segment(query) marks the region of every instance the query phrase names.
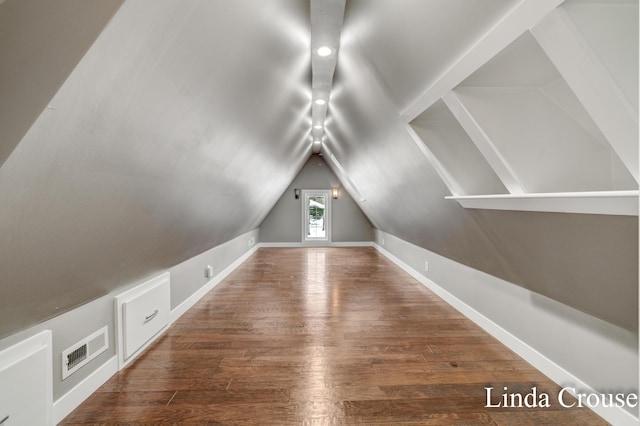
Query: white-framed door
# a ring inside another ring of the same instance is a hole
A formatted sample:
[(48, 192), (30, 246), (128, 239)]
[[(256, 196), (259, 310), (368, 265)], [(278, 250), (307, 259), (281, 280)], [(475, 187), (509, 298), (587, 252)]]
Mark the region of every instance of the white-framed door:
[(302, 190), (302, 242), (307, 244), (331, 242), (331, 194), (329, 190)]

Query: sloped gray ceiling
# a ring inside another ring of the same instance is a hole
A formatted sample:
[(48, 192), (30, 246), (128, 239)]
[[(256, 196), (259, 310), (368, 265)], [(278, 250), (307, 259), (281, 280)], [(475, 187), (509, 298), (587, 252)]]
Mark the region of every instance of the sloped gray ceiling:
[[(0, 0), (0, 164), (0, 253), (0, 338), (128, 284), (135, 283), (260, 225), (311, 153), (310, 2), (299, 0), (143, 0), (90, 2), (73, 0), (39, 3), (33, 0)], [(378, 228), (444, 256), (525, 287), (625, 328), (637, 330), (638, 217), (462, 209), (455, 201), (443, 199), (450, 192), (412, 137), (403, 113), (489, 29), (523, 1), (508, 0), (348, 0), (346, 7), (337, 67), (325, 127), (324, 145), (340, 164), (339, 176), (368, 218)]]
[(124, 0), (104, 0), (93, 2), (88, 2), (81, 0), (57, 0), (53, 2), (34, 0), (5, 0), (0, 2), (0, 78), (0, 160), (1, 166), (50, 100), (100, 33)]
[[(309, 2), (295, 0), (173, 1), (150, 1), (125, 2), (0, 169), (0, 337), (112, 291), (116, 287), (136, 282), (260, 225), (263, 219), (312, 152), (308, 139), (310, 118)], [(26, 21), (46, 21), (47, 8), (30, 8)]]
[(512, 0), (405, 0), (394, 2), (382, 0), (348, 0), (345, 15), (345, 25), (343, 29), (342, 46), (351, 45), (368, 58), (369, 66), (375, 70), (380, 82), (390, 89), (387, 94), (400, 111), (404, 110), (415, 98), (455, 62), (482, 35), (519, 2)]
[(347, 3), (340, 53), (326, 132), (329, 137), (327, 145), (362, 196), (359, 206), (380, 229), (439, 254), (524, 287), (631, 330), (637, 329), (638, 295), (638, 234), (637, 217), (463, 209), (455, 201), (443, 199), (450, 193), (409, 134), (400, 114), (424, 89), (430, 86), (468, 48), (466, 44), (486, 31), (517, 2), (473, 0), (419, 1), (351, 0)]

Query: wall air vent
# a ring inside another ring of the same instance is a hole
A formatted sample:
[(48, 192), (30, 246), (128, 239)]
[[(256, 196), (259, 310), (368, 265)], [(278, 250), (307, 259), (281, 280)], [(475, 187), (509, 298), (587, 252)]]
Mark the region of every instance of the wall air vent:
[(71, 370), (80, 363), (87, 358), (87, 344), (84, 344), (78, 348), (74, 350), (69, 354), (67, 356), (66, 364), (68, 370)]
[(62, 354), (62, 381), (103, 352), (108, 348), (108, 327), (106, 326), (63, 351)]

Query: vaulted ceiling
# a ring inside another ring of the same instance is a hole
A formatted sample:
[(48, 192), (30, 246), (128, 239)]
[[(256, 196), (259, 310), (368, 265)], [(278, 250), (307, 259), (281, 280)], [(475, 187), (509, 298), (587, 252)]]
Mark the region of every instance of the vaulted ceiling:
[[(5, 0), (0, 3), (0, 335), (7, 334), (171, 266), (259, 226), (316, 146), (375, 227), (452, 259), (523, 286), (626, 328), (637, 327), (637, 124), (638, 1), (552, 0), (312, 0), (154, 1)], [(335, 44), (328, 71), (314, 52), (318, 40)], [(319, 87), (328, 101), (321, 111), (312, 105)], [(590, 259), (601, 259), (596, 280)], [(314, 82), (325, 71), (324, 84)]]

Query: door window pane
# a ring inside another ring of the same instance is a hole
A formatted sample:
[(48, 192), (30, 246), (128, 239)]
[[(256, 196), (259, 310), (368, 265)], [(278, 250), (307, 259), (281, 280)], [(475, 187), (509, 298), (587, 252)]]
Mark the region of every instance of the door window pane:
[(328, 194), (322, 193), (310, 193), (305, 195), (305, 208), (304, 212), (305, 232), (305, 240), (328, 240), (329, 231), (328, 228), (329, 224), (328, 215)]

